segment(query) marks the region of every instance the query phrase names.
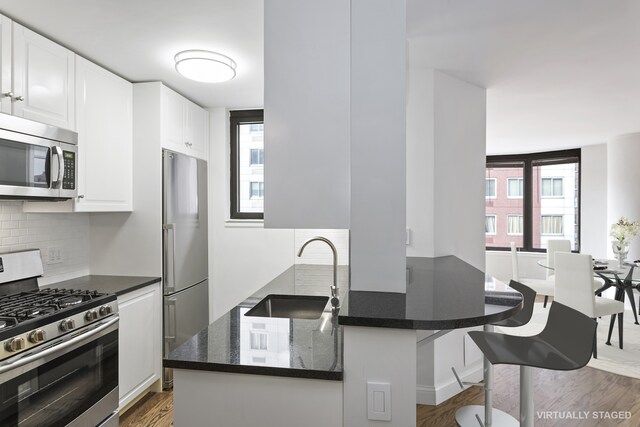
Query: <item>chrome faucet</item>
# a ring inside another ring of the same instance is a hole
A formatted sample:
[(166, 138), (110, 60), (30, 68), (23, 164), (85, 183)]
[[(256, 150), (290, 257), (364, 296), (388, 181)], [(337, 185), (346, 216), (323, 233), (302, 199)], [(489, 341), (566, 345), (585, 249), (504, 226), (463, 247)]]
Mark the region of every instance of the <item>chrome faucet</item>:
[(336, 248), (332, 242), (328, 239), (320, 236), (316, 236), (308, 240), (303, 244), (297, 255), (300, 258), (306, 246), (310, 243), (314, 241), (321, 241), (329, 245), (333, 253), (333, 284), (331, 287), (331, 303), (333, 308), (336, 309), (340, 308), (340, 304), (338, 291), (337, 274), (337, 267), (338, 263), (337, 256), (337, 252)]

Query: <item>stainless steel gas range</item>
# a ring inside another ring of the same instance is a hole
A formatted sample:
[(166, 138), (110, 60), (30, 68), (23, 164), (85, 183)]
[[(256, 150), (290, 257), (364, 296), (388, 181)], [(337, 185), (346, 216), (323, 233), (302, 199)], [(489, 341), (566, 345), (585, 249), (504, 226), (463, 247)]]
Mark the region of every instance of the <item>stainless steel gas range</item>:
[(37, 279), (43, 272), (39, 249), (0, 255), (0, 426), (118, 426), (118, 310), (116, 296), (97, 292), (49, 288), (39, 290)]

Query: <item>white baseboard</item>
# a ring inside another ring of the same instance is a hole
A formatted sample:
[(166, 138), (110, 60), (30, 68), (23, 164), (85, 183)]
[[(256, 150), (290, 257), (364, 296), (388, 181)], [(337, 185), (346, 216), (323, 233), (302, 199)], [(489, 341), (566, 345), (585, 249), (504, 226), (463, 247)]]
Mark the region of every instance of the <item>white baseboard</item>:
[[(433, 406), (438, 405), (463, 391), (460, 387), (452, 373), (451, 374), (451, 380), (443, 384), (437, 386), (417, 384), (416, 399), (418, 404), (430, 405)], [(465, 381), (477, 382), (481, 381), (483, 372), (482, 364), (478, 364), (478, 365), (460, 373), (461, 379)]]

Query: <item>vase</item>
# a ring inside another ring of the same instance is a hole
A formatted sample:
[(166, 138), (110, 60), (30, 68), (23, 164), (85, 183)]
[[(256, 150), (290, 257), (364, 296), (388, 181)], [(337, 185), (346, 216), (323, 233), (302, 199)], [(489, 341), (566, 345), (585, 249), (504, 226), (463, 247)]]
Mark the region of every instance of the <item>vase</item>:
[(618, 261), (618, 268), (622, 268), (627, 257), (629, 249), (629, 243), (625, 241), (619, 242), (621, 241), (613, 241), (612, 244), (613, 253)]

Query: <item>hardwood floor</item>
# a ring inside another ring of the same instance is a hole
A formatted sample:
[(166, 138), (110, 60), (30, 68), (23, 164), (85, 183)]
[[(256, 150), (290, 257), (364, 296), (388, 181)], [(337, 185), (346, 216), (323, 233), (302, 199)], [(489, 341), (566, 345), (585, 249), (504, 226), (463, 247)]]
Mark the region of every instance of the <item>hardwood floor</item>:
[(158, 393), (150, 393), (132, 407), (124, 414), (120, 418), (120, 427), (168, 427), (173, 426), (173, 391)]
[[(567, 372), (539, 370), (534, 370), (534, 407), (536, 412), (535, 427), (640, 427), (640, 380), (624, 377), (587, 367), (580, 370)], [(120, 426), (133, 427), (167, 427), (173, 425), (173, 392), (151, 393), (121, 417)], [(459, 407), (469, 404), (483, 404), (483, 390), (479, 387), (473, 387), (437, 406), (417, 405), (417, 427), (447, 427), (456, 425), (454, 417), (455, 412)], [(507, 412), (517, 418), (519, 407), (519, 367), (499, 365), (495, 367), (494, 406)], [(630, 418), (625, 420), (611, 419), (594, 419), (594, 416), (625, 412), (630, 413)], [(587, 419), (567, 419), (567, 413), (577, 414), (587, 412)], [(540, 413), (547, 412), (546, 417)]]

